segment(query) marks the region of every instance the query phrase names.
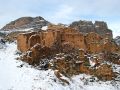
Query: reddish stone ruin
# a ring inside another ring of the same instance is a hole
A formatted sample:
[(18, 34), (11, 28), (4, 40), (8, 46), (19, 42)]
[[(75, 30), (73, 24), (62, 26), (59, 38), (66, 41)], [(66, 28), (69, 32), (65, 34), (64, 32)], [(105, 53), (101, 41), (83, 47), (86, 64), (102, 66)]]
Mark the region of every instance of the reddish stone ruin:
[[(18, 50), (25, 54), (20, 58), (23, 60), (33, 65), (35, 64), (39, 65), (39, 64), (43, 65), (42, 68), (51, 68), (55, 70), (57, 69), (58, 70), (63, 74), (67, 76), (71, 76), (75, 74), (83, 73), (95, 75), (99, 77), (100, 76), (95, 74), (99, 73), (98, 74), (102, 75), (101, 71), (96, 69), (92, 69), (89, 67), (95, 68), (98, 66), (100, 66), (103, 61), (110, 58), (110, 54), (118, 51), (118, 47), (116, 43), (112, 41), (112, 39), (105, 37), (103, 37), (98, 34), (94, 32), (90, 32), (86, 34), (78, 31), (69, 27), (54, 25), (50, 25), (46, 31), (35, 32), (19, 34), (17, 38), (17, 42)], [(113, 70), (112, 72), (110, 68), (110, 73), (106, 79), (111, 80), (113, 76)], [(106, 65), (105, 67), (107, 68), (107, 72), (109, 72), (109, 70)], [(117, 58), (118, 60), (116, 61), (120, 60), (119, 58)], [(97, 73), (92, 72), (94, 71), (97, 72)], [(107, 34), (106, 36), (109, 34), (105, 33)], [(105, 76), (106, 77), (107, 73)]]
[(98, 33), (92, 32), (91, 32), (87, 34), (80, 33), (80, 32), (71, 28), (67, 27), (58, 27), (57, 25), (55, 29), (55, 26), (50, 26), (47, 31), (35, 32), (27, 33), (23, 34), (19, 34), (17, 38), (18, 48), (21, 52), (26, 52), (28, 50), (37, 43), (38, 43), (43, 46), (50, 47), (54, 46), (57, 43), (58, 46), (62, 46), (63, 45), (67, 42), (74, 48), (80, 49), (84, 49), (84, 51), (91, 53), (99, 53), (105, 51), (116, 52), (117, 50), (117, 45), (113, 42), (112, 41), (112, 40), (108, 38), (104, 38), (97, 34)]

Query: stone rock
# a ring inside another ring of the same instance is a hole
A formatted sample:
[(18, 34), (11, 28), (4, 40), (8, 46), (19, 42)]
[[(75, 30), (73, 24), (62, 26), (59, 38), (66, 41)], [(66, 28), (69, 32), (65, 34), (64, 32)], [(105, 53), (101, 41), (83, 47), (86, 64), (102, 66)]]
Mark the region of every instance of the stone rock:
[(84, 61), (85, 59), (85, 53), (84, 49), (79, 49), (79, 56), (80, 60)]
[(103, 47), (104, 51), (111, 52), (115, 52), (119, 51), (119, 49), (118, 45), (114, 42), (110, 40), (107, 38), (106, 39), (104, 43), (103, 42)]
[(59, 71), (57, 70), (55, 70), (54, 73), (58, 79), (62, 81), (64, 83), (68, 84), (69, 86), (69, 80), (68, 82), (65, 78), (61, 78), (63, 77)]
[(115, 53), (107, 53), (105, 57), (107, 61), (112, 62), (112, 63), (120, 65), (120, 55)]
[(95, 27), (100, 27), (102, 29), (108, 29), (107, 23), (103, 21), (95, 21), (95, 24), (94, 22)]
[(43, 27), (44, 26), (46, 26), (50, 23), (43, 18), (39, 16), (37, 17), (22, 17), (15, 20), (5, 25), (1, 30), (11, 30), (20, 29), (33, 28), (38, 28), (39, 29)]
[(40, 55), (40, 49), (42, 48), (40, 44), (36, 43), (38, 44), (36, 44), (28, 51), (26, 53), (22, 55), (22, 60), (30, 64), (34, 65), (35, 64), (39, 64), (40, 58), (41, 58)]
[(36, 43), (33, 47), (32, 46), (30, 50), (32, 53), (31, 57), (33, 54), (33, 57), (39, 57), (40, 55), (40, 51), (42, 47), (39, 43)]
[(33, 34), (35, 35), (31, 35), (28, 41), (29, 46), (28, 47), (30, 48), (34, 46), (35, 44), (40, 43), (41, 43), (41, 39), (39, 35), (37, 34)]
[(89, 68), (82, 64), (81, 63), (79, 70), (80, 68), (80, 73), (90, 74), (90, 72)]
[[(115, 52), (116, 52), (117, 49), (118, 51), (118, 46), (113, 42), (112, 41), (112, 40), (108, 38), (108, 42), (104, 41), (105, 38), (103, 38), (98, 34), (94, 32), (91, 32), (85, 35), (86, 34), (81, 33), (76, 30), (69, 28), (65, 27), (59, 28), (59, 26), (51, 26), (50, 29), (49, 29), (45, 31), (30, 33), (22, 34), (18, 35), (17, 39), (18, 43), (18, 49), (23, 52), (26, 51), (31, 48), (34, 44), (39, 43), (43, 46), (50, 47), (48, 48), (53, 48), (58, 52), (56, 53), (61, 52), (63, 48), (63, 52), (68, 52), (72, 50), (73, 48), (78, 49), (84, 49), (85, 52), (92, 53), (100, 53), (106, 50), (106, 51)], [(53, 31), (52, 28), (52, 27), (53, 27)]]
[(20, 50), (22, 52), (26, 52), (29, 48), (29, 42), (28, 44), (29, 40), (29, 39), (31, 36), (32, 35), (36, 34), (36, 32), (32, 32), (28, 33), (22, 33), (18, 34), (17, 39), (17, 46), (18, 50)]
[[(105, 60), (109, 60), (113, 63), (118, 64), (120, 63), (120, 57), (114, 54), (117, 52), (118, 48), (117, 44), (107, 36), (106, 37), (102, 37), (102, 36), (95, 32), (90, 32), (86, 34), (82, 33), (77, 30), (73, 29), (69, 27), (53, 25), (52, 25), (47, 27), (49, 28), (45, 31), (28, 33), (24, 34), (20, 34), (17, 38), (18, 44), (18, 48), (21, 52), (25, 52), (27, 53), (23, 55), (22, 59), (32, 65), (37, 64), (41, 69), (46, 70), (50, 68), (54, 70), (58, 70), (59, 71), (55, 71), (55, 74), (58, 79), (65, 83), (69, 84), (69, 83), (66, 79), (62, 78), (62, 74), (66, 76), (66, 77), (70, 77), (74, 75), (79, 75), (77, 74), (83, 73), (87, 74), (94, 75), (100, 79), (103, 80), (111, 80), (116, 76), (109, 65), (103, 65), (104, 61)], [(107, 27), (106, 23), (102, 22), (96, 22), (96, 28), (100, 27), (102, 29), (107, 29)], [(82, 26), (80, 27), (87, 25), (91, 27), (94, 27), (94, 23), (93, 25), (92, 22), (81, 22)]]
[(27, 53), (22, 56), (22, 60), (23, 60), (29, 63), (30, 64), (34, 65), (35, 64), (39, 64), (39, 63), (42, 58), (46, 58), (51, 56), (52, 55), (51, 51), (52, 52), (50, 48), (45, 46), (42, 46), (38, 43), (37, 43), (32, 47), (31, 47), (29, 51), (25, 52)]
[(83, 33), (95, 32), (95, 29), (93, 23), (90, 21), (83, 21), (79, 20), (81, 21), (76, 21), (71, 24), (70, 23), (70, 27), (74, 28), (79, 31)]
[[(39, 32), (35, 32), (20, 34), (18, 35), (17, 40), (18, 50), (21, 50), (19, 51), (24, 52), (31, 51), (31, 54), (23, 57), (26, 59), (27, 57), (27, 61), (31, 63), (39, 63), (40, 59), (49, 58), (57, 54), (57, 53), (72, 54), (70, 55), (74, 57), (69, 61), (71, 62), (66, 62), (66, 59), (63, 59), (57, 60), (58, 62), (57, 64), (60, 69), (56, 68), (61, 72), (62, 71), (61, 68), (65, 69), (65, 73), (67, 72), (71, 72), (68, 74), (72, 75), (73, 73), (75, 74), (79, 72), (81, 70), (79, 69), (81, 64), (75, 62), (83, 61), (86, 65), (90, 65), (89, 64), (85, 56), (85, 53), (92, 54), (94, 54), (92, 55), (102, 53), (107, 56), (102, 59), (106, 60), (104, 59), (109, 60), (106, 58), (110, 58), (111, 57), (106, 54), (109, 52), (113, 52), (113, 53), (117, 52), (118, 48), (118, 47), (111, 39), (102, 37), (98, 34), (94, 32), (89, 32), (91, 33), (85, 34), (81, 33), (76, 30), (72, 29), (69, 27), (61, 27), (61, 28), (58, 26), (51, 26), (48, 30)], [(87, 73), (89, 73), (86, 67), (82, 67), (81, 71)], [(95, 61), (93, 61), (97, 64), (94, 66), (99, 66), (99, 62), (98, 64), (96, 59)], [(76, 64), (77, 68), (75, 68), (75, 66)], [(73, 70), (76, 69), (76, 71)], [(52, 29), (53, 27), (53, 31)], [(70, 68), (69, 66), (70, 64)], [(38, 45), (39, 44), (41, 45)], [(101, 61), (102, 63), (102, 60)]]
[(55, 66), (54, 65), (55, 69), (59, 70), (59, 72), (60, 72), (66, 76), (69, 77), (69, 76), (78, 75), (80, 73), (84, 73), (89, 74), (90, 72), (89, 73), (89, 68), (88, 67), (84, 65), (84, 59), (82, 62), (81, 58), (76, 58), (80, 56), (78, 55), (73, 55), (69, 53), (67, 55), (63, 53), (63, 55), (61, 54), (60, 56), (56, 56), (56, 59), (53, 60), (54, 63), (53, 63)]
[[(92, 22), (93, 21), (83, 21), (79, 20), (81, 21), (76, 21), (71, 24), (70, 23), (70, 27), (75, 28), (75, 29), (80, 31), (81, 32), (85, 33), (94, 32), (104, 37), (107, 37), (105, 36), (110, 37), (108, 38), (112, 39), (112, 31), (109, 29), (108, 28), (106, 23), (102, 21), (95, 21), (94, 25)], [(108, 35), (106, 35), (106, 34), (107, 34)]]
[(116, 43), (116, 44), (120, 46), (120, 36), (118, 36), (114, 38), (114, 40)]
[(112, 80), (115, 76), (115, 74), (112, 69), (110, 65), (104, 64), (102, 65), (96, 70), (95, 75), (96, 76), (100, 79), (103, 80)]
[(74, 49), (74, 44), (69, 42), (65, 42), (63, 43), (62, 44), (62, 52), (67, 53), (69, 53), (73, 51)]
[(102, 38), (99, 34), (98, 34), (94, 32), (91, 32), (87, 34), (85, 40), (87, 45), (86, 48), (87, 46), (87, 51), (90, 53), (94, 53), (101, 52), (103, 47), (102, 46), (102, 42), (101, 44)]

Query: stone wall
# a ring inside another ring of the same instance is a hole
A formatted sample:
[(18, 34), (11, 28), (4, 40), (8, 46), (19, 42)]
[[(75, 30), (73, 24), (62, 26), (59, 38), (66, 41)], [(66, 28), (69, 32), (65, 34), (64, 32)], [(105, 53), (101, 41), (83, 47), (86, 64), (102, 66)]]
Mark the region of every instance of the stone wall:
[[(37, 43), (38, 43), (43, 46), (50, 47), (48, 48), (55, 46), (59, 48), (60, 50), (60, 45), (61, 47), (64, 43), (68, 42), (73, 48), (79, 49), (83, 49), (87, 52), (92, 53), (99, 53), (105, 51), (109, 51), (107, 52), (111, 51), (109, 52), (116, 51), (117, 49), (117, 48), (116, 44), (112, 42), (112, 41), (109, 37), (105, 37), (105, 38), (94, 32), (91, 32), (87, 34), (81, 33), (78, 31), (68, 27), (60, 28), (62, 27), (58, 28), (57, 26), (53, 27), (53, 28), (52, 30), (52, 25), (48, 30), (39, 32), (35, 32), (23, 34), (19, 34), (17, 38), (18, 44), (18, 50), (22, 51), (23, 52), (27, 51), (29, 49)], [(101, 24), (101, 26), (106, 26), (106, 28), (107, 28), (106, 24)]]
[(35, 35), (31, 35), (28, 40), (28, 48), (30, 48), (34, 46), (35, 44), (40, 43), (41, 43), (41, 38), (39, 34), (33, 34)]
[(61, 41), (61, 37), (60, 39), (61, 35), (59, 31), (48, 31), (46, 32), (40, 33), (44, 35), (40, 35), (42, 36), (42, 45), (49, 47), (53, 46), (54, 43), (57, 42)]
[(17, 46), (18, 50), (21, 50), (19, 51), (24, 52), (28, 50), (29, 48), (29, 39), (31, 36), (32, 35), (36, 34), (36, 32), (32, 32), (30, 33), (22, 33), (17, 36)]
[(74, 45), (74, 48), (79, 48), (86, 49), (86, 46), (84, 41), (85, 39), (84, 40), (84, 35), (80, 33), (67, 33), (69, 34), (64, 34), (63, 38), (65, 39), (61, 39), (65, 41), (63, 42), (71, 42), (72, 45)]
[(103, 47), (102, 46), (102, 40), (101, 36), (94, 32), (92, 32), (88, 33), (85, 37), (86, 44), (87, 50), (88, 52), (93, 53), (101, 52)]
[[(58, 28), (56, 25), (52, 30), (52, 27), (45, 31), (28, 33), (24, 34), (19, 34), (17, 38), (18, 44), (18, 50), (22, 51), (20, 52), (26, 52), (22, 55), (21, 55), (20, 59), (32, 65), (38, 66), (39, 64), (39, 69), (47, 70), (48, 69), (59, 70), (59, 72), (68, 77), (82, 73), (93, 75), (98, 77), (99, 79), (104, 80), (111, 80), (115, 78), (116, 76), (111, 67), (112, 66), (104, 65), (103, 66), (103, 62), (108, 60), (111, 62), (118, 64), (120, 64), (119, 58), (120, 58), (116, 53), (118, 49), (118, 46), (108, 37), (103, 37), (98, 34), (94, 32), (92, 32), (85, 34), (71, 28), (67, 27)], [(55, 75), (61, 80), (64, 81), (64, 80), (59, 78), (56, 71)], [(104, 25), (100, 24), (102, 25), (100, 26), (106, 26)]]

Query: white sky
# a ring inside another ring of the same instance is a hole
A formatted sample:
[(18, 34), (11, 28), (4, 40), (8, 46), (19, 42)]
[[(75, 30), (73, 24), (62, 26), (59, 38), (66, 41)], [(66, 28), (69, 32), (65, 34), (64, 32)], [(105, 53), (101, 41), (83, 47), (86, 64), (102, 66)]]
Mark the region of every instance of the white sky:
[(47, 20), (54, 23), (66, 23), (68, 24), (76, 20), (91, 20), (93, 21), (98, 20), (102, 21), (102, 20), (108, 23), (109, 28), (113, 30), (114, 37), (118, 35), (120, 35), (120, 0), (1, 0), (0, 3), (0, 27), (1, 27), (8, 23), (12, 20), (16, 19), (23, 16), (41, 16), (45, 18)]

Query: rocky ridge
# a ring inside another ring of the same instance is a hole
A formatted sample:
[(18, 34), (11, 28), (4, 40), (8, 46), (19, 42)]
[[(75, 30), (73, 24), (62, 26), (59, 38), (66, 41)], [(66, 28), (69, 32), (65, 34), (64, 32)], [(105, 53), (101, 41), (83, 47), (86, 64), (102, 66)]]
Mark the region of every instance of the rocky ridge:
[(106, 23), (107, 22), (101, 21), (95, 21), (95, 23), (94, 23), (91, 21), (87, 21), (83, 20), (85, 21), (79, 20), (81, 21), (76, 21), (71, 23), (70, 26), (70, 27), (80, 31), (80, 32), (85, 33), (94, 32), (104, 37), (105, 36), (107, 35), (105, 34), (109, 34), (109, 38), (112, 38), (113, 37), (112, 32), (112, 30), (108, 29), (108, 27)]
[(13, 30), (20, 29), (33, 28), (34, 29), (35, 28), (40, 29), (44, 26), (46, 26), (50, 23), (49, 22), (45, 20), (45, 19), (40, 16), (36, 17), (22, 17), (10, 22), (11, 23), (6, 24), (1, 30)]
[(114, 39), (118, 46), (119, 44), (120, 46), (120, 36), (118, 36), (115, 38)]

